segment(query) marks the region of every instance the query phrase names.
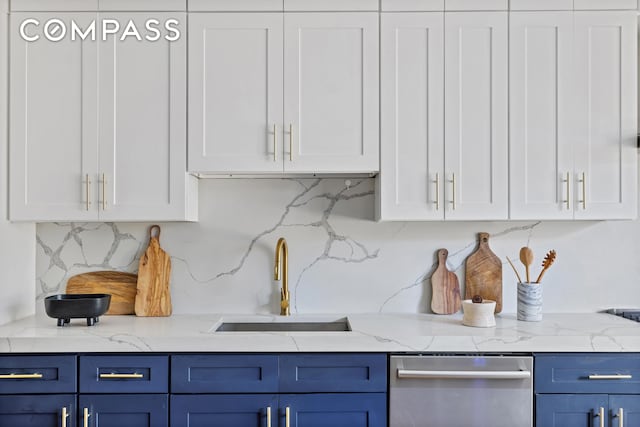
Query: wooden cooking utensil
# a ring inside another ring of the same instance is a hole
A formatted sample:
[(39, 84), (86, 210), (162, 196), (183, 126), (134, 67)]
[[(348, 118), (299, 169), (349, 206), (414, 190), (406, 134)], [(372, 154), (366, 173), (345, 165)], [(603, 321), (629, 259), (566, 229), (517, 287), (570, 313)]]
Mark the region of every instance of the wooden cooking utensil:
[(458, 312), (461, 307), (460, 287), (457, 276), (446, 268), (446, 263), (448, 252), (445, 248), (438, 251), (438, 267), (431, 277), (432, 289), (432, 296), (431, 307), (433, 312), (437, 314), (452, 314)]
[(502, 263), (498, 257), (493, 253), (489, 247), (489, 233), (479, 233), (479, 246), (477, 250), (467, 258), (466, 263), (465, 299), (472, 299), (474, 295), (479, 295), (486, 300), (492, 300), (496, 302), (495, 314), (502, 311)]
[(536, 281), (536, 283), (540, 283), (541, 280), (544, 274), (554, 262), (556, 258), (556, 251), (554, 250), (550, 250), (546, 255), (542, 263), (543, 268), (538, 277)]
[(530, 283), (530, 270), (529, 268), (532, 264), (534, 259), (534, 255), (532, 250), (528, 247), (522, 247), (519, 254), (521, 262), (524, 264), (526, 272), (526, 279), (527, 283)]
[(519, 283), (522, 283), (522, 280), (517, 270), (512, 262), (509, 258), (510, 257), (506, 257), (506, 258), (513, 270), (517, 278)]
[[(140, 316), (159, 317), (171, 315), (172, 309), (171, 303), (170, 288), (171, 261), (169, 256), (160, 246), (159, 240), (160, 234), (160, 228), (157, 224), (150, 227), (150, 241), (147, 249), (140, 259), (137, 286), (137, 293), (135, 303), (135, 315)], [(154, 231), (158, 232), (154, 236)]]
[(111, 299), (107, 315), (127, 315), (134, 314), (134, 304), (136, 295), (137, 275), (125, 272), (109, 271), (97, 271), (75, 275), (68, 279), (66, 287), (66, 293), (71, 294), (111, 294)]

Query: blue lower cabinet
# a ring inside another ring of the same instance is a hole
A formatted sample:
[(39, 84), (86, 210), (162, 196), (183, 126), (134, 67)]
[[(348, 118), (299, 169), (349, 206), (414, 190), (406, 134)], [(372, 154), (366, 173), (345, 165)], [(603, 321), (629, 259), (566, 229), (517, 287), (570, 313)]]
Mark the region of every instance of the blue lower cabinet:
[[(80, 426), (93, 427), (168, 427), (168, 396), (164, 394), (96, 395), (80, 394), (78, 405), (78, 417)], [(88, 414), (88, 423), (83, 421)]]
[(68, 395), (32, 395), (10, 396), (0, 396), (0, 426), (31, 427), (59, 427), (65, 425), (62, 418), (65, 418), (67, 427), (75, 427), (76, 407), (76, 396), (72, 394)]
[(610, 427), (636, 426), (640, 426), (640, 395), (609, 395), (609, 405), (611, 417)]
[[(575, 394), (543, 394), (541, 395), (536, 395), (536, 427), (586, 427), (611, 426), (607, 421), (609, 415), (609, 395)], [(600, 418), (602, 413), (605, 417), (602, 425)], [(625, 423), (625, 425), (634, 425)]]
[[(342, 393), (340, 394), (312, 394), (280, 395), (279, 410), (279, 426), (304, 427), (386, 427), (387, 418), (386, 401), (386, 393)], [(289, 408), (289, 424), (286, 423), (287, 408)]]
[(171, 427), (277, 427), (278, 396), (274, 394), (240, 394), (236, 395), (218, 394), (207, 394), (203, 395), (171, 395)]

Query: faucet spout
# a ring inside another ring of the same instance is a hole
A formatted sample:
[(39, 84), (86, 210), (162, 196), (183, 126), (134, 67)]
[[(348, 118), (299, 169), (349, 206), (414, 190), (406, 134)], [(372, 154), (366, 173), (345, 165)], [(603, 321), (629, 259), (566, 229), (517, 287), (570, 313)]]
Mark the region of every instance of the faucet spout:
[(282, 280), (281, 297), (281, 310), (280, 314), (286, 316), (290, 315), (290, 297), (288, 285), (288, 246), (285, 238), (280, 238), (277, 243), (275, 251), (275, 256), (274, 279), (277, 280)]

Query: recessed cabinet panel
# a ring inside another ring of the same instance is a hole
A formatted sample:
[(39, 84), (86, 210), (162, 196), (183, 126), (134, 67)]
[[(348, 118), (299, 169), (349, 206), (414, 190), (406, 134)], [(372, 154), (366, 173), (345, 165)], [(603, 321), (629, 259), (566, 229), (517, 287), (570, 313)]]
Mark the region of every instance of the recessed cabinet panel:
[(573, 80), (572, 65), (573, 14), (569, 12), (515, 12), (511, 14), (510, 31), (510, 148), (510, 219), (571, 219), (573, 215), (573, 205), (570, 201), (573, 190), (573, 156), (571, 148), (573, 132), (571, 84)]
[[(184, 215), (184, 186), (186, 135), (186, 14), (174, 13), (155, 14), (137, 13), (101, 14), (101, 19), (113, 19), (119, 22), (134, 22), (137, 28), (144, 28), (148, 18), (163, 22), (174, 19), (180, 23), (176, 26), (182, 34), (178, 40), (171, 42), (162, 37), (158, 41), (137, 40), (134, 36), (122, 41), (115, 37), (101, 42), (99, 61), (99, 85), (101, 95), (99, 101), (99, 143), (98, 200), (101, 221), (118, 219), (139, 220), (149, 216), (149, 210), (157, 210), (158, 219), (178, 219)], [(167, 32), (166, 36), (176, 35)]]
[(637, 217), (637, 108), (635, 95), (637, 88), (637, 12), (575, 12), (575, 61), (578, 72), (576, 76), (576, 122), (580, 126), (575, 135), (575, 167), (573, 179), (576, 187), (574, 202), (576, 207), (575, 219), (632, 218)]
[(193, 171), (220, 172), (281, 172), (284, 147), (282, 123), (282, 32), (283, 18), (281, 14), (197, 14), (190, 17), (190, 52), (189, 89), (190, 93), (189, 128), (190, 132), (189, 169)]
[(379, 170), (378, 136), (378, 13), (293, 13), (285, 15), (285, 80), (285, 130), (285, 171), (298, 172), (370, 172)]
[(0, 425), (4, 426), (27, 427), (58, 427), (63, 425), (62, 420), (64, 416), (67, 427), (72, 427), (76, 426), (75, 420), (76, 412), (76, 395), (72, 394), (66, 395), (55, 394), (53, 395), (24, 395), (0, 396)]
[(507, 198), (508, 180), (507, 134), (508, 124), (507, 99), (508, 80), (507, 47), (508, 16), (506, 12), (445, 13), (445, 96), (445, 188), (446, 218), (458, 220), (483, 219), (506, 219), (508, 215), (508, 202)]
[(443, 107), (444, 101), (444, 78), (442, 65), (444, 58), (444, 13), (386, 13), (382, 15), (381, 42), (381, 162), (380, 188), (377, 201), (380, 211), (378, 216), (386, 220), (406, 220), (443, 219), (444, 205), (441, 199), (442, 194), (444, 151)]
[[(97, 73), (97, 48), (94, 42), (65, 37), (55, 43), (43, 36), (42, 24), (53, 18), (61, 20), (68, 29), (73, 21), (82, 26), (88, 25), (97, 15), (90, 13), (13, 13), (10, 17), (11, 24), (10, 97), (10, 219), (33, 220), (96, 219), (93, 197), (98, 187), (95, 179), (97, 155), (96, 134), (96, 113), (97, 94), (95, 77)], [(28, 37), (39, 38), (34, 41), (27, 41), (20, 36), (20, 28), (26, 19), (36, 19), (41, 25), (27, 25), (24, 32)]]

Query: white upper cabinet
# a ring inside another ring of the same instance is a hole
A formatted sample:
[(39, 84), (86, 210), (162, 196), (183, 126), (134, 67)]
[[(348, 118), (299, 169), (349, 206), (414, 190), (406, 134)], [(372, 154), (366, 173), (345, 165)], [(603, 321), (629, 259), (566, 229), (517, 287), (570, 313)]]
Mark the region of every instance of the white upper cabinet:
[(508, 219), (507, 69), (507, 35), (508, 21), (506, 12), (446, 12), (442, 13), (383, 13), (382, 22), (381, 102), (382, 106), (381, 171), (378, 181), (378, 220), (491, 220)]
[(378, 107), (378, 13), (297, 13), (285, 14), (284, 75), (285, 172), (370, 172), (379, 170)]
[(444, 201), (447, 219), (464, 220), (478, 219), (487, 220), (508, 219), (508, 16), (506, 12), (460, 12), (456, 13), (445, 13), (445, 111), (444, 115), (445, 135)]
[(372, 12), (328, 13), (312, 12), (308, 13), (223, 13), (192, 14), (190, 18), (189, 117), (189, 171), (205, 174), (317, 173), (371, 173), (379, 170), (378, 101), (378, 13)]
[(205, 12), (236, 12), (243, 11), (250, 12), (283, 11), (283, 0), (200, 0), (188, 0), (188, 11)]
[(574, 106), (576, 114), (574, 183), (576, 187), (574, 198), (576, 204), (575, 219), (602, 219), (635, 218), (637, 214), (637, 77), (637, 16), (635, 12), (576, 12), (574, 36), (575, 42), (575, 67), (576, 101)]
[(511, 219), (628, 219), (637, 217), (637, 154), (636, 141), (637, 18), (635, 12), (523, 12), (511, 14), (511, 55), (510, 78), (511, 95), (510, 182)]
[(572, 142), (574, 137), (573, 96), (571, 88), (573, 80), (573, 12), (515, 12), (511, 14), (510, 31), (510, 197), (510, 219), (572, 219), (574, 206), (569, 197), (574, 191)]
[(442, 193), (444, 178), (444, 14), (440, 12), (425, 13), (383, 13), (381, 21), (381, 172), (378, 180), (377, 217), (384, 220), (443, 220), (445, 206)]
[[(157, 20), (178, 19), (181, 29), (186, 28), (186, 14), (107, 13), (12, 13), (11, 56), (10, 162), (11, 170), (10, 199), (10, 219), (34, 221), (146, 221), (193, 220), (197, 213), (194, 178), (186, 175), (186, 34), (171, 44), (165, 38), (152, 42), (132, 36), (122, 42), (119, 37), (130, 19), (140, 31), (149, 17)], [(29, 26), (27, 34), (41, 36), (37, 41), (24, 41), (19, 34), (19, 27), (25, 18), (37, 18), (42, 24), (52, 18), (61, 19), (68, 29), (72, 20), (84, 30), (95, 20), (116, 19), (122, 24), (120, 34), (103, 40), (98, 29), (94, 41), (89, 33), (83, 42), (78, 35), (74, 41), (69, 35), (54, 43), (42, 36), (41, 27)]]
[[(55, 43), (43, 38), (29, 42), (19, 36), (19, 28), (24, 19), (36, 19), (44, 23), (52, 14), (34, 13), (13, 13), (10, 18), (11, 35), (10, 88), (10, 219), (15, 220), (29, 220), (66, 219), (87, 220), (96, 218), (97, 209), (95, 199), (97, 164), (97, 45), (89, 41), (64, 39)], [(56, 13), (55, 16), (68, 26), (73, 19), (78, 25), (89, 24), (97, 15), (90, 13)], [(36, 32), (30, 27), (27, 35), (36, 37)]]
[[(163, 37), (154, 42), (142, 42), (133, 37), (122, 41), (114, 37), (100, 42), (99, 63), (99, 110), (98, 125), (99, 167), (98, 171), (99, 191), (99, 216), (101, 220), (175, 220), (186, 219), (185, 204), (187, 187), (185, 183), (186, 175), (186, 33), (177, 40), (170, 42)], [(138, 28), (145, 28), (145, 22), (152, 18), (162, 22), (174, 19), (182, 23), (180, 29), (186, 32), (186, 13), (112, 13), (100, 15), (104, 19), (114, 19), (120, 22), (134, 22)]]
[(251, 13), (224, 14), (206, 13), (191, 15), (189, 25), (190, 42), (189, 95), (190, 110), (189, 115), (189, 170), (197, 172), (230, 173), (283, 172), (283, 142), (282, 138), (283, 106), (283, 14)]
[(287, 11), (367, 11), (378, 11), (379, 5), (379, 0), (284, 0), (284, 10)]

